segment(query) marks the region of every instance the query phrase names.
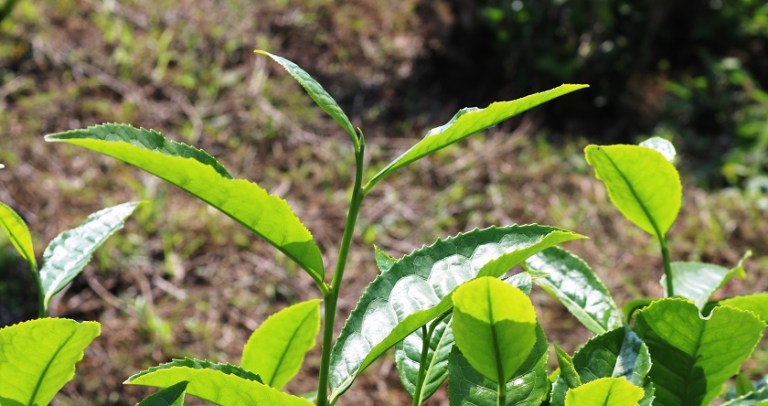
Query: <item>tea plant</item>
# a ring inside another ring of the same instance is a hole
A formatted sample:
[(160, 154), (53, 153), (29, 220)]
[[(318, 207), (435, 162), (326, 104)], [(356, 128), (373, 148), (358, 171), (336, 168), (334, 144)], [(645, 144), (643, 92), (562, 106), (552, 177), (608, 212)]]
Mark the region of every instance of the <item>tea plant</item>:
[[(604, 285), (584, 261), (556, 245), (585, 237), (561, 228), (532, 224), (477, 229), (435, 242), (398, 259), (377, 248), (374, 253), (380, 271), (360, 298), (337, 338), (333, 329), (339, 296), (355, 225), (363, 200), (377, 184), (397, 170), (473, 134), (545, 102), (586, 86), (566, 85), (512, 101), (494, 103), (483, 109), (461, 109), (449, 122), (428, 132), (425, 137), (366, 181), (364, 164), (365, 138), (322, 86), (295, 64), (278, 56), (259, 51), (282, 66), (302, 85), (314, 102), (337, 122), (352, 141), (356, 162), (351, 197), (337, 262), (328, 282), (322, 255), (311, 234), (285, 201), (247, 180), (234, 178), (218, 161), (204, 151), (165, 138), (159, 133), (122, 124), (106, 124), (46, 136), (47, 140), (80, 146), (115, 158), (163, 178), (228, 215), (293, 259), (314, 281), (322, 298), (298, 303), (268, 318), (251, 336), (243, 349), (240, 366), (195, 359), (176, 359), (130, 376), (125, 383), (165, 388), (141, 404), (181, 404), (186, 393), (217, 404), (310, 404), (310, 400), (283, 392), (281, 388), (297, 374), (322, 325), (321, 361), (316, 392), (309, 397), (319, 405), (334, 404), (369, 366), (393, 347), (400, 379), (416, 405), (423, 403), (447, 380), (450, 404), (502, 405), (548, 403), (554, 405), (633, 404), (683, 405), (708, 403), (720, 394), (725, 381), (737, 374), (761, 338), (768, 312), (768, 295), (762, 293), (710, 302), (711, 295), (731, 277), (745, 275), (742, 262), (731, 270), (710, 264), (672, 262), (665, 238), (681, 207), (682, 186), (673, 163), (674, 147), (660, 138), (641, 145), (587, 146), (586, 159), (607, 187), (611, 200), (624, 216), (660, 242), (666, 298), (633, 301), (621, 311)], [(555, 345), (559, 372), (547, 376), (548, 342), (528, 295), (535, 284), (551, 294), (595, 335), (571, 357)], [(743, 378), (729, 405), (745, 405), (768, 398), (768, 392)], [(509, 272), (521, 265), (522, 272)]]

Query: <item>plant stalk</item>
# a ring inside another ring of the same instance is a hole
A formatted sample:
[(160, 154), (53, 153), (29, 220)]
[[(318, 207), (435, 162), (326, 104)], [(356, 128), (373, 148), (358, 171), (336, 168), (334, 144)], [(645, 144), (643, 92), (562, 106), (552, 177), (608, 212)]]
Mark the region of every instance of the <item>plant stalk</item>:
[(38, 298), (38, 318), (45, 318), (49, 316), (49, 312), (45, 307), (44, 293), (41, 279), (39, 273), (39, 269), (33, 269), (33, 273), (36, 281)]
[(659, 240), (662, 256), (664, 267), (665, 276), (666, 284), (666, 297), (674, 297), (674, 291), (670, 257), (666, 239), (665, 237), (659, 234)]
[(421, 405), (421, 398), (422, 388), (426, 373), (425, 366), (427, 361), (429, 346), (431, 339), (432, 328), (427, 329), (426, 325), (421, 327), (422, 335), (422, 347), (418, 375), (412, 405), (417, 406)]
[(350, 203), (338, 257), (329, 292), (324, 299), (324, 319), (322, 349), (316, 404), (320, 406), (325, 406), (329, 405), (328, 391), (330, 368), (330, 358), (333, 341), (335, 319), (337, 307), (337, 302), (356, 222), (364, 196), (362, 188), (364, 145), (362, 134), (360, 134), (359, 144), (355, 145), (356, 171), (353, 191)]

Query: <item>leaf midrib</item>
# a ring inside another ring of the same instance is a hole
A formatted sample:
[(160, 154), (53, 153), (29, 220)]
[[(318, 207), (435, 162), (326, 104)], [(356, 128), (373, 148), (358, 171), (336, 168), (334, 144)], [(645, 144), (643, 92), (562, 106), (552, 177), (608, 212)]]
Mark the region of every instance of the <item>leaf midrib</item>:
[(500, 386), (505, 385), (504, 378), (504, 374), (503, 365), (501, 359), (501, 350), (499, 346), (493, 311), (491, 296), (491, 287), (489, 283), (487, 283), (487, 292), (486, 299), (488, 307), (488, 313), (493, 344), (493, 348), (496, 355), (495, 359), (496, 363), (498, 384)]
[[(20, 240), (17, 237), (15, 232), (10, 232), (12, 228), (5, 220), (5, 216), (0, 216), (0, 221), (3, 225), (3, 228), (10, 231), (6, 233), (13, 242), (16, 247), (24, 248), (25, 244), (22, 244)], [(30, 258), (26, 249), (21, 249), (20, 252), (21, 255), (32, 267), (33, 272), (37, 272), (35, 261), (34, 257)], [(34, 253), (31, 254), (34, 255)]]
[(28, 405), (34, 405), (33, 400), (35, 400), (44, 380), (44, 378), (54, 361), (57, 357), (60, 351), (61, 351), (77, 332), (77, 328), (75, 328), (66, 339), (62, 341), (61, 345), (60, 345), (49, 359), (45, 366), (36, 383), (35, 387), (32, 392)]
[(280, 356), (277, 364), (275, 370), (269, 380), (268, 386), (273, 387), (274, 382), (275, 378), (280, 370), (286, 355), (289, 353), (288, 348), (292, 347), (295, 338), (301, 326), (303, 326), (305, 321), (312, 315), (312, 312), (308, 312), (303, 318), (299, 324), (299, 328), (294, 329), (288, 341), (288, 345), (285, 346)]

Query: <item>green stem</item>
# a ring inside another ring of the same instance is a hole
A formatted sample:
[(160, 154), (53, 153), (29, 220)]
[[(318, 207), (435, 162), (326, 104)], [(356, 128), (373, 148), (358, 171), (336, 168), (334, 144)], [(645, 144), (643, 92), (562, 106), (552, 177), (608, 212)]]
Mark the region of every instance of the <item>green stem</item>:
[(38, 299), (38, 318), (45, 318), (49, 316), (49, 313), (45, 306), (43, 289), (42, 282), (40, 278), (39, 271), (36, 267), (32, 268), (35, 279), (37, 287)]
[(674, 295), (673, 279), (672, 277), (670, 257), (668, 248), (666, 240), (664, 236), (657, 233), (659, 242), (661, 249), (662, 257), (664, 265), (664, 269), (666, 280), (666, 297), (673, 297)]
[(359, 142), (355, 147), (356, 168), (355, 181), (342, 239), (338, 258), (331, 283), (330, 289), (324, 300), (325, 305), (321, 362), (316, 404), (320, 406), (325, 406), (329, 405), (328, 390), (330, 367), (330, 358), (333, 341), (334, 328), (339, 292), (347, 260), (356, 222), (364, 195), (361, 187), (363, 174), (364, 139), (360, 133)]
[(422, 348), (418, 374), (412, 406), (417, 406), (421, 404), (421, 397), (422, 387), (426, 374), (425, 365), (427, 362), (429, 348), (429, 344), (431, 340), (432, 329), (427, 329), (426, 325), (421, 327), (422, 333)]

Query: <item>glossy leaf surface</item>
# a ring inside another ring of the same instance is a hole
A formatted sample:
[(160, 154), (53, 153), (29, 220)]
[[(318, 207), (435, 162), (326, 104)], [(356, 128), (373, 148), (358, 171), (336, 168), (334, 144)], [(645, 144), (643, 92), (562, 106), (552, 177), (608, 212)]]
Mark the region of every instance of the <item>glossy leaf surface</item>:
[(536, 273), (538, 277), (534, 279), (534, 283), (556, 298), (586, 327), (596, 335), (622, 326), (621, 313), (607, 288), (597, 277), (585, 262), (573, 254), (558, 247), (553, 247), (530, 257), (525, 263), (525, 268)]
[(10, 241), (21, 257), (29, 263), (32, 271), (37, 272), (37, 264), (35, 256), (33, 244), (30, 232), (26, 224), (20, 216), (10, 207), (0, 201), (0, 227), (4, 230)]
[[(704, 308), (712, 294), (729, 279), (734, 276), (744, 279), (745, 275), (743, 268), (740, 266), (730, 270), (721, 266), (711, 264), (695, 262), (672, 262), (671, 267), (672, 277), (675, 294), (682, 297), (692, 300), (700, 310)], [(666, 286), (666, 276), (663, 275), (660, 282), (662, 286)]]
[(476, 133), (524, 112), (546, 102), (571, 92), (588, 87), (585, 85), (565, 84), (558, 87), (511, 101), (495, 102), (483, 109), (475, 108), (465, 108), (456, 113), (453, 118), (443, 125), (430, 130), (422, 139), (376, 174), (364, 187), (366, 191), (385, 177), (396, 170)]
[(153, 174), (179, 187), (226, 214), (266, 240), (304, 268), (325, 292), (323, 263), (321, 254), (310, 233), (283, 199), (269, 194), (257, 184), (241, 179), (233, 179), (223, 167), (207, 153), (187, 145), (169, 141), (157, 132), (119, 124), (104, 124), (83, 129), (48, 135), (45, 140), (77, 145), (115, 158)]
[(324, 111), (335, 120), (350, 137), (356, 139), (356, 132), (348, 117), (329, 93), (313, 78), (308, 73), (293, 62), (285, 58), (257, 49), (257, 53), (268, 56), (283, 67), (305, 90), (313, 101)]
[(651, 235), (663, 237), (675, 221), (682, 204), (682, 188), (678, 172), (672, 164), (659, 152), (650, 148), (632, 145), (620, 145), (602, 146), (590, 145), (585, 150), (586, 160), (595, 169), (596, 177), (604, 182), (612, 202), (627, 219)]
[[(583, 384), (602, 378), (622, 378), (639, 387), (646, 385), (646, 378), (651, 368), (651, 358), (647, 347), (633, 331), (623, 327), (591, 338), (588, 342), (575, 353), (572, 359), (573, 366), (578, 374), (579, 379)], [(566, 392), (571, 386), (567, 381), (563, 371), (552, 388), (551, 405), (564, 405)], [(653, 393), (649, 393), (649, 399)], [(651, 391), (650, 387), (645, 389)]]
[(83, 359), (83, 351), (100, 333), (99, 323), (86, 321), (81, 323), (68, 319), (44, 318), (24, 322), (0, 329), (0, 405), (48, 405), (59, 390), (74, 377), (76, 363)]
[(751, 313), (725, 306), (716, 307), (706, 321), (699, 316), (699, 309), (692, 303), (682, 299), (666, 299), (655, 302), (637, 313), (634, 330), (649, 347), (653, 364), (650, 374), (656, 388), (656, 399), (653, 404), (660, 406), (685, 404), (689, 405), (708, 404), (719, 394), (725, 381), (737, 374), (740, 366), (750, 355), (762, 336), (764, 323)]
[(673, 144), (669, 141), (663, 138), (659, 137), (652, 137), (644, 141), (639, 144), (641, 146), (653, 149), (657, 151), (663, 155), (670, 163), (674, 163), (676, 156), (676, 151)]
[(256, 373), (260, 376), (264, 383), (279, 390), (300, 370), (306, 353), (315, 346), (317, 334), (320, 327), (319, 299), (299, 303), (289, 307), (269, 317), (250, 337), (245, 345), (241, 361), (242, 368)]
[(136, 405), (138, 406), (183, 406), (188, 382), (183, 381), (162, 390), (148, 397)]
[(506, 383), (523, 363), (536, 341), (535, 329), (537, 322), (532, 302), (523, 292), (493, 277), (482, 277), (459, 286), (453, 295), (454, 305), (452, 327), (456, 344), (473, 368), (489, 379), (500, 385)]
[[(540, 326), (536, 326), (536, 333), (537, 340), (526, 360), (506, 383), (506, 405), (525, 406), (538, 406), (546, 399), (550, 384), (547, 375), (548, 344), (543, 331)], [(497, 406), (498, 385), (475, 370), (455, 346), (449, 356), (449, 372), (448, 395), (450, 404), (458, 405)]]
[(189, 359), (177, 359), (170, 362), (154, 367), (131, 376), (125, 383), (166, 388), (183, 381), (187, 381), (187, 393), (213, 403), (225, 405), (235, 405), (239, 404), (250, 405), (312, 405), (307, 400), (284, 393), (261, 382), (258, 375), (235, 366), (228, 364), (215, 364), (208, 361)]
[(418, 328), (451, 308), (450, 300), (444, 300), (458, 285), (475, 277), (487, 263), (504, 256), (509, 269), (535, 253), (559, 243), (584, 237), (558, 228), (535, 225), (526, 225), (477, 230), (444, 240), (439, 240), (433, 245), (419, 249), (399, 260), (389, 271), (381, 273), (367, 288), (346, 323), (333, 349), (331, 360), (331, 377), (332, 399), (343, 393), (359, 373), (385, 351), (402, 340)]
[(131, 215), (139, 203), (135, 201), (100, 210), (92, 214), (79, 226), (61, 233), (50, 242), (43, 254), (43, 265), (39, 272), (44, 294), (44, 306), (47, 310), (53, 296), (60, 291), (78, 275), (90, 261), (95, 250), (99, 247), (111, 236), (122, 228), (127, 217)]
[(636, 406), (642, 398), (644, 394), (643, 390), (622, 378), (602, 378), (590, 382), (574, 389), (570, 389), (567, 393), (565, 403), (566, 406), (585, 406), (589, 405), (612, 406)]

